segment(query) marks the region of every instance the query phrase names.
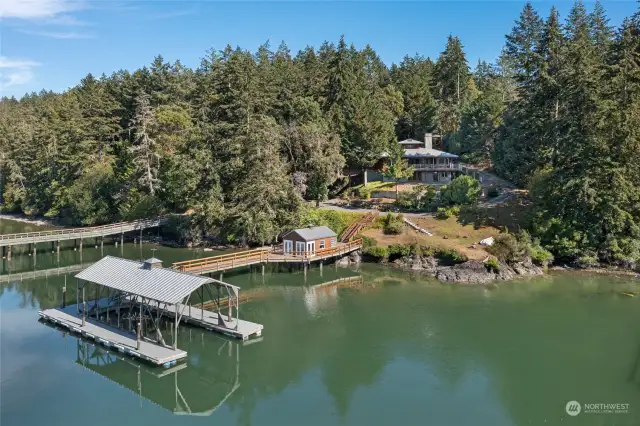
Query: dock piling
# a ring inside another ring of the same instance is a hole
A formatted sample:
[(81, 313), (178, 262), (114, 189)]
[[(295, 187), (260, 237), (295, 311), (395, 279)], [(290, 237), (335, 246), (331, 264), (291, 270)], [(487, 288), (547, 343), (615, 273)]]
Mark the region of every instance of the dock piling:
[(82, 292), (82, 307), (83, 305), (82, 313), (82, 326), (83, 328), (86, 324), (86, 310), (85, 291), (84, 287), (83, 285)]

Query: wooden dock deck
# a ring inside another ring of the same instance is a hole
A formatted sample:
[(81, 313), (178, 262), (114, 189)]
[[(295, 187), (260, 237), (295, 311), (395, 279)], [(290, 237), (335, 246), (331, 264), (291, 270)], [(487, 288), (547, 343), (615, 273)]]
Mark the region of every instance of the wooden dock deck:
[[(187, 306), (182, 315), (182, 321), (186, 323), (198, 326), (210, 331), (215, 331), (244, 341), (248, 340), (251, 336), (260, 337), (264, 326), (260, 324), (240, 319), (237, 320), (233, 318), (229, 321), (225, 314), (211, 311), (205, 309), (203, 310), (194, 306)], [(171, 317), (175, 317), (175, 306), (168, 306), (165, 311), (165, 315)]]
[(269, 247), (203, 258), (173, 263), (172, 268), (182, 272), (186, 272), (194, 274), (205, 274), (233, 269), (241, 267), (264, 263), (289, 263), (308, 264), (312, 262), (345, 255), (362, 248), (362, 240), (359, 239), (345, 243), (338, 243), (337, 246), (319, 250), (312, 254), (297, 255), (287, 254), (283, 253), (279, 247)]
[(86, 318), (85, 327), (82, 326), (82, 318), (75, 313), (75, 304), (65, 309), (49, 309), (38, 312), (41, 319), (61, 326), (85, 338), (90, 339), (107, 347), (137, 358), (159, 365), (169, 366), (187, 357), (187, 352), (179, 349), (173, 349), (144, 341), (140, 341), (140, 349), (137, 349), (136, 336), (123, 330), (113, 327), (90, 318)]
[[(228, 336), (246, 341), (251, 337), (260, 337), (264, 326), (260, 324), (240, 319), (237, 322), (237, 328), (235, 317), (229, 321), (226, 314), (221, 313), (219, 318), (218, 313), (210, 310), (204, 309), (188, 305), (190, 306), (181, 306), (179, 312), (182, 316), (180, 321), (203, 328), (209, 331), (219, 332)], [(101, 313), (114, 312), (117, 308), (117, 303), (113, 300), (106, 298), (102, 298), (97, 301), (97, 305)], [(170, 318), (175, 318), (175, 305), (167, 305), (163, 310), (163, 316)], [(95, 314), (95, 301), (91, 301), (87, 306), (87, 318)], [(131, 305), (127, 299), (120, 304), (120, 309), (128, 309)], [(149, 304), (148, 309), (155, 312), (157, 307)], [(222, 306), (227, 306), (228, 300), (224, 299)], [(211, 307), (213, 302), (209, 302), (204, 306)], [(82, 305), (78, 308), (82, 311)]]

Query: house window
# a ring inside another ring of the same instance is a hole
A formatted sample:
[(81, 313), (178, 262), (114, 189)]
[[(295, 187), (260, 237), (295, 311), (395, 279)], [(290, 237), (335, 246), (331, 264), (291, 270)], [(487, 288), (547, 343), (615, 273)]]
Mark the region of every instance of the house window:
[(321, 240), (319, 240), (319, 249), (324, 249), (325, 247), (325, 240), (323, 239)]
[(337, 238), (332, 238), (331, 241), (331, 247), (335, 247), (337, 244)]

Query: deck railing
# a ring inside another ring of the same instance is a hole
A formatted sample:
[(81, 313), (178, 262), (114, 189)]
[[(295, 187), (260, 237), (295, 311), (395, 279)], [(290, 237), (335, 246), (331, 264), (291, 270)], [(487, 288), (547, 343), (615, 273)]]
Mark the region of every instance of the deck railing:
[(313, 252), (301, 251), (284, 253), (281, 246), (267, 247), (209, 257), (173, 263), (172, 268), (181, 272), (189, 272), (202, 273), (210, 271), (218, 271), (252, 264), (274, 262), (306, 262), (315, 259), (348, 253), (362, 246), (362, 240), (358, 239), (347, 243), (342, 243), (335, 247), (331, 247), (317, 250)]
[(230, 263), (232, 267), (243, 265), (251, 262), (264, 260), (268, 254), (273, 249), (270, 247), (265, 247), (256, 249), (214, 256), (191, 260), (184, 261), (173, 263), (172, 267), (178, 271), (189, 272), (214, 268), (215, 269), (221, 265), (226, 266), (226, 264)]
[(448, 164), (411, 164), (415, 172), (416, 171), (431, 171), (429, 170), (438, 171), (452, 171), (450, 170), (458, 171), (462, 171), (463, 165), (458, 163), (450, 163)]

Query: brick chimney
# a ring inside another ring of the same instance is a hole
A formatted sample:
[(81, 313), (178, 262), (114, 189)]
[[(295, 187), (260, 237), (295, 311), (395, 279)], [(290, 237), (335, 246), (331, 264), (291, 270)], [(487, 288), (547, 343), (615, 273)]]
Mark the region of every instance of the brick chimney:
[(432, 133), (425, 133), (425, 148), (428, 149), (432, 149), (433, 147), (433, 137)]

